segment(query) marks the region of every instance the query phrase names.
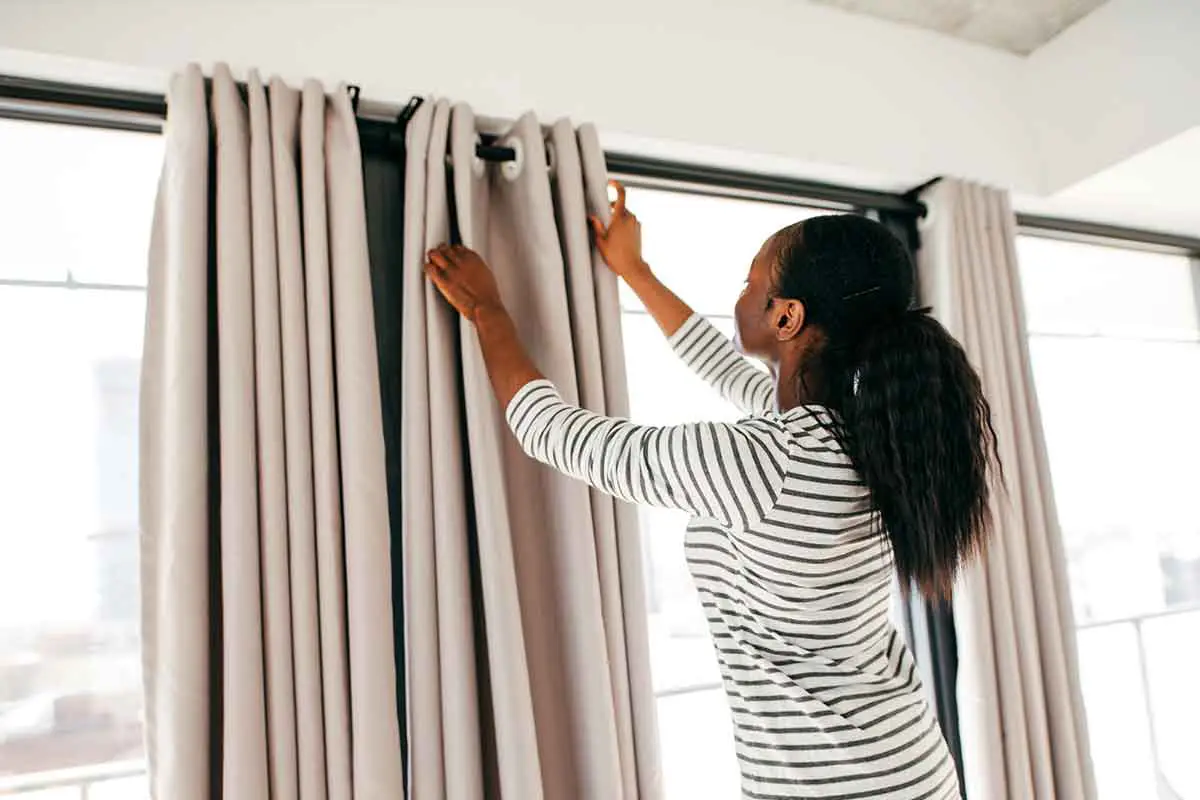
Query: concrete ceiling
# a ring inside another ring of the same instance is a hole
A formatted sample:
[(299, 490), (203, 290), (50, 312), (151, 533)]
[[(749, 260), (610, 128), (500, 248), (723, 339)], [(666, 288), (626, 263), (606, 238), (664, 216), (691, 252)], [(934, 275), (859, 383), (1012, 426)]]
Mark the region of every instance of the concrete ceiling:
[(1103, 4), (1105, 0), (944, 0), (812, 0), (817, 3), (856, 13), (915, 26), (1026, 56)]

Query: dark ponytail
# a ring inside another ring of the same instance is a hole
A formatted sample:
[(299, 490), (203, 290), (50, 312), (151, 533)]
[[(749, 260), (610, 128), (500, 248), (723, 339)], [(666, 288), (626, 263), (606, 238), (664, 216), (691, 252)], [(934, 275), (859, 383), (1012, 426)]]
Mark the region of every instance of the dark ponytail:
[(993, 475), (999, 468), (989, 406), (979, 379), (960, 345), (926, 310), (911, 308), (914, 269), (906, 248), (882, 226), (859, 216), (815, 217), (781, 232), (778, 295), (805, 302), (806, 323), (820, 327), (822, 345), (805, 360), (799, 379), (815, 389), (816, 399), (839, 412), (839, 438), (865, 481), (889, 541), (902, 587), (914, 584), (928, 597), (948, 597), (960, 566), (983, 550), (992, 525), (988, 505)]

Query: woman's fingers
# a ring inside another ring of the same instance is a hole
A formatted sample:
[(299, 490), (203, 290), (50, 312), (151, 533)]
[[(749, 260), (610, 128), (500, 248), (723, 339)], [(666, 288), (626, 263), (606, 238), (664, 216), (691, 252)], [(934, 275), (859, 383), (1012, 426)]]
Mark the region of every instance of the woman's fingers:
[(599, 217), (592, 215), (589, 219), (591, 226), (597, 240), (601, 241), (607, 236), (607, 230)]
[(431, 260), (425, 267), (425, 272), (427, 276), (444, 299), (460, 313), (464, 313), (463, 301), (459, 288), (442, 267), (438, 265), (435, 261)]
[(612, 206), (614, 214), (624, 213), (626, 205), (626, 193), (624, 185), (616, 180), (609, 180), (608, 185), (616, 191), (617, 197)]
[(431, 260), (436, 258), (443, 269), (452, 269), (461, 266), (471, 251), (463, 245), (453, 245), (446, 243), (442, 243), (432, 250), (430, 250), (428, 255)]
[(442, 295), (445, 296), (446, 292), (444, 285), (445, 278), (444, 273), (436, 264), (430, 262), (425, 265), (425, 273), (430, 280)]
[(444, 268), (435, 261), (431, 259), (425, 266), (425, 273), (432, 279), (439, 289), (442, 289), (444, 282), (448, 279)]
[(453, 301), (454, 297), (453, 287), (450, 284), (448, 279), (445, 274), (437, 270), (433, 270), (429, 272), (430, 278), (441, 295), (448, 301)]
[(451, 270), (458, 266), (458, 258), (448, 244), (442, 244), (429, 252), (429, 259), (443, 270)]

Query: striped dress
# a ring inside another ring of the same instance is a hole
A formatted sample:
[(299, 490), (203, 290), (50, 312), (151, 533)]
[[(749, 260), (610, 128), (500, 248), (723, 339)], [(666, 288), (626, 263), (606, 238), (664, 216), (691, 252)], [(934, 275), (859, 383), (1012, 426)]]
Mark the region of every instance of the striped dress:
[(773, 410), (773, 381), (736, 352), (729, 340), (702, 318), (694, 315), (670, 340), (684, 362), (750, 416), (734, 424), (701, 423), (656, 427), (600, 416), (564, 402), (551, 382), (539, 380), (522, 387), (507, 409), (508, 421), (527, 454), (626, 501), (685, 510), (692, 516), (685, 539), (688, 564), (707, 616), (732, 714), (744, 798), (937, 799), (960, 797), (954, 767), (922, 687), (912, 656), (890, 620), (892, 561), (884, 539), (875, 533), (867, 489), (831, 431), (831, 414), (822, 407), (802, 406), (780, 413)]

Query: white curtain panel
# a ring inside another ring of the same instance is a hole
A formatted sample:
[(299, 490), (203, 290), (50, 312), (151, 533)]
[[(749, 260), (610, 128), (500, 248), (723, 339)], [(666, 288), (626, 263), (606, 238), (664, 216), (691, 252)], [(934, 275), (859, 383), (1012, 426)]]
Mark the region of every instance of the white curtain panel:
[(392, 631), (388, 512), (375, 333), (368, 262), (360, 153), (354, 112), (343, 88), (328, 94), (312, 80), (297, 92), (274, 79), (267, 88), (252, 72), (243, 97), (226, 67), (215, 68), (209, 98), (201, 70), (191, 66), (171, 81), (165, 155), (150, 260), (141, 402), (142, 600), (147, 733), (153, 795), (160, 800), (224, 798), (400, 798), (404, 794)]
[(437, 295), (422, 273), (426, 250), (449, 239), (453, 222), (463, 242), (487, 258), (534, 360), (573, 400), (602, 413), (627, 413), (616, 282), (590, 246), (587, 213), (608, 214), (604, 160), (594, 130), (564, 121), (544, 129), (531, 114), (499, 129), (499, 145), (516, 149), (516, 162), (489, 165), (475, 157), (482, 123), (467, 106), (429, 100), (420, 107), (408, 126), (405, 205), (403, 446), (404, 456), (405, 619), (413, 799), (498, 797), (515, 800), (654, 798), (660, 796), (657, 733), (649, 670), (647, 622), (636, 515), (632, 509), (532, 462), (518, 447), (491, 392), (475, 333)]
[(992, 512), (996, 532), (984, 559), (965, 571), (956, 589), (954, 605), (959, 652), (958, 701), (967, 793), (971, 800), (1092, 798), (1096, 795), (1078, 673), (1074, 626), (1062, 544), (1030, 362), (1015, 246), (1016, 222), (1007, 193), (958, 180), (941, 180), (922, 195), (930, 210), (921, 227), (920, 280), (924, 301), (962, 344), (981, 376), (998, 436), (1007, 487), (995, 493)]

